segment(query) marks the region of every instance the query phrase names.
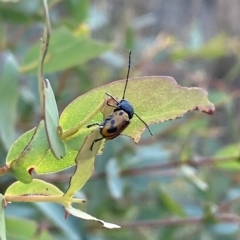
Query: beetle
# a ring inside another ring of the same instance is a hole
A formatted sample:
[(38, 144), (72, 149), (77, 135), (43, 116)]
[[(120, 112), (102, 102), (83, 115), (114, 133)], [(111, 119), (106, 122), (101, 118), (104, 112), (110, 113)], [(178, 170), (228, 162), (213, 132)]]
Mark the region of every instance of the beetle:
[(140, 117), (139, 115), (134, 112), (134, 109), (131, 103), (125, 99), (125, 95), (130, 71), (131, 55), (131, 50), (129, 53), (129, 60), (127, 76), (122, 99), (119, 101), (109, 93), (105, 92), (105, 94), (112, 98), (116, 103), (116, 105), (110, 104), (107, 100), (107, 105), (113, 107), (114, 107), (113, 113), (108, 116), (101, 124), (97, 123), (95, 123), (87, 125), (87, 129), (98, 124), (100, 133), (102, 136), (101, 138), (95, 139), (91, 145), (90, 150), (92, 150), (95, 143), (105, 138), (106, 140), (110, 140), (115, 138), (123, 132), (127, 127), (130, 123), (130, 121), (134, 115), (146, 126), (150, 134), (153, 136), (153, 135), (148, 126)]

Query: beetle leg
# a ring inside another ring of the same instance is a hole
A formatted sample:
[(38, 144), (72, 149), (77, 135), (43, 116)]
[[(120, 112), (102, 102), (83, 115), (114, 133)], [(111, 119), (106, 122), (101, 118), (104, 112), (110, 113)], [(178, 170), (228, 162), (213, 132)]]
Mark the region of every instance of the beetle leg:
[(118, 102), (118, 100), (110, 94), (106, 92), (105, 93), (105, 94), (113, 99), (117, 102)]
[(95, 125), (100, 126), (100, 124), (96, 122), (96, 123), (89, 124), (88, 123), (87, 128), (93, 127), (91, 126), (97, 126)]
[(107, 102), (106, 102), (108, 106), (114, 107), (118, 107), (117, 106), (119, 103), (119, 101), (114, 97), (110, 94), (106, 92), (105, 93), (106, 95), (110, 97), (114, 100), (116, 101), (117, 105), (113, 105), (108, 103), (108, 100), (107, 101)]
[(109, 104), (107, 100), (107, 105), (113, 107), (117, 108), (116, 107), (118, 106), (110, 104)]
[(102, 140), (103, 138), (104, 137), (97, 139), (95, 139), (92, 143), (90, 149), (92, 151), (94, 144), (95, 143)]

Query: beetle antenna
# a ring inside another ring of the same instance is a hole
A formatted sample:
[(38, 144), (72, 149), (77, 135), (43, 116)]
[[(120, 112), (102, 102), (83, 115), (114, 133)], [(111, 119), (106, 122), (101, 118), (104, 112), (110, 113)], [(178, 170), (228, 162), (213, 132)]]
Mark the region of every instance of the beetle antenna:
[(146, 126), (148, 130), (151, 135), (152, 137), (153, 135), (150, 129), (144, 120), (140, 118), (140, 116), (138, 114), (134, 113), (142, 123)]
[(129, 58), (128, 69), (126, 81), (125, 85), (122, 99), (125, 99), (125, 94), (128, 82), (128, 80), (130, 72), (131, 58), (131, 51), (129, 51)]

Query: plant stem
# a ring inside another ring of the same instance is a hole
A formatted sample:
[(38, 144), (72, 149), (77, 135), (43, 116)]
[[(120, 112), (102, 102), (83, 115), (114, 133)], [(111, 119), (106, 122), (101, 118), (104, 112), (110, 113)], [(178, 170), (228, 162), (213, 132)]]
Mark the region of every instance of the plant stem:
[(50, 202), (61, 203), (63, 200), (63, 196), (59, 195), (60, 196), (53, 196), (35, 195), (31, 195), (15, 196), (7, 195), (5, 196), (4, 197), (6, 202)]
[[(198, 217), (178, 218), (174, 218), (164, 219), (149, 221), (144, 221), (124, 222), (119, 222), (115, 224), (122, 226), (121, 227), (121, 229), (126, 228), (124, 229), (143, 228), (156, 228), (165, 227), (187, 225), (195, 225), (202, 224), (206, 222), (206, 220), (205, 216), (200, 216)], [(236, 224), (240, 225), (240, 217), (236, 215), (232, 214), (215, 214), (214, 216), (218, 222), (236, 223)], [(97, 224), (96, 226), (90, 227), (89, 226), (88, 230), (96, 230), (100, 228)]]
[[(151, 166), (147, 166), (139, 168), (134, 168), (122, 170), (119, 174), (123, 177), (130, 176), (134, 176), (152, 174), (156, 172), (161, 174), (161, 173), (165, 173), (167, 169), (175, 169), (183, 165), (189, 165), (194, 167), (209, 166), (214, 167), (215, 165), (229, 161), (236, 161), (239, 159), (235, 157), (237, 156), (232, 156), (227, 157), (200, 157), (196, 160), (192, 160), (192, 159), (184, 161), (184, 162), (179, 160), (166, 162), (167, 163), (156, 164)], [(54, 174), (56, 175), (51, 175), (39, 177), (39, 179), (42, 179), (46, 181), (57, 182), (64, 182), (71, 177), (72, 174)], [(95, 180), (102, 179), (106, 177), (106, 172), (95, 172), (90, 179), (91, 180)]]
[(2, 176), (9, 172), (9, 168), (10, 170), (9, 166), (5, 165), (6, 166), (0, 167), (0, 176)]
[(43, 109), (44, 103), (43, 91), (44, 85), (44, 73), (43, 75), (44, 69), (44, 61), (47, 54), (48, 47), (49, 45), (49, 41), (51, 29), (49, 15), (47, 3), (47, 0), (42, 0), (45, 18), (45, 26), (44, 30), (43, 37), (41, 40), (40, 49), (40, 55), (38, 71), (38, 86), (39, 90), (40, 102)]
[(66, 138), (70, 137), (79, 131), (80, 127), (81, 128), (89, 122), (96, 114), (100, 112), (100, 111), (104, 105), (105, 104), (105, 100), (102, 100), (100, 103), (93, 112), (92, 112), (79, 123), (77, 125), (70, 129), (62, 133), (62, 135), (60, 136), (62, 140), (66, 139)]

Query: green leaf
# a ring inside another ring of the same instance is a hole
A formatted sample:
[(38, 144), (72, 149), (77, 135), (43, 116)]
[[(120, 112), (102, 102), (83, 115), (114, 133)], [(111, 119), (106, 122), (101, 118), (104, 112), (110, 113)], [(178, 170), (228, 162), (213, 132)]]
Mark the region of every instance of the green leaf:
[(213, 101), (216, 105), (220, 106), (221, 105), (232, 101), (233, 99), (231, 95), (230, 95), (226, 92), (220, 91), (222, 90), (212, 89), (209, 93), (209, 97), (210, 101)]
[(41, 121), (37, 128), (31, 130), (23, 135), (14, 143), (9, 152), (7, 156), (6, 164), (11, 166), (10, 170), (18, 180), (28, 184), (32, 181), (32, 177), (28, 170), (35, 169), (42, 160), (49, 148), (49, 145), (47, 139), (44, 123), (44, 121)]
[(2, 240), (6, 240), (6, 230), (5, 221), (4, 206), (4, 199), (2, 194), (0, 194), (0, 239)]
[(71, 18), (72, 18), (79, 23), (83, 22), (84, 21), (88, 18), (89, 8), (89, 0), (83, 0), (79, 1), (74, 1), (69, 4), (71, 8), (70, 10), (71, 12)]
[(226, 36), (225, 36), (221, 34), (211, 39), (206, 43), (200, 47), (196, 49), (187, 48), (177, 49), (178, 50), (172, 52), (171, 55), (171, 59), (174, 60), (180, 60), (188, 58), (196, 58), (213, 59), (218, 58), (225, 55), (229, 51), (228, 48), (226, 41)]
[[(68, 168), (75, 165), (75, 159), (78, 152), (67, 148), (67, 154), (61, 161), (57, 161), (51, 150), (50, 151), (43, 120), (41, 121), (38, 127), (30, 130), (19, 137), (14, 143), (10, 149), (7, 156), (6, 161), (7, 166), (14, 166), (13, 173), (17, 179), (26, 183), (31, 182), (32, 178), (28, 171), (32, 167), (37, 174), (41, 174), (55, 172)], [(30, 152), (27, 151), (31, 148)], [(15, 163), (12, 162), (15, 161)]]
[(70, 180), (69, 186), (64, 196), (71, 197), (78, 191), (83, 187), (86, 182), (91, 176), (94, 170), (94, 163), (95, 157), (97, 154), (101, 146), (101, 141), (96, 142), (92, 150), (90, 150), (90, 148), (94, 140), (102, 137), (98, 129), (95, 129), (92, 133), (87, 136), (80, 150), (79, 151), (75, 161), (76, 161), (76, 167), (75, 171)]
[(81, 211), (81, 210), (73, 208), (71, 205), (70, 205), (65, 208), (67, 212), (68, 212), (74, 216), (79, 217), (86, 220), (91, 220), (99, 222), (104, 225), (102, 226), (109, 229), (120, 228), (120, 226), (111, 223), (105, 222), (102, 220), (96, 218), (86, 213)]
[(69, 221), (64, 219), (63, 215), (63, 211), (59, 211), (59, 207), (57, 204), (51, 203), (45, 204), (47, 203), (41, 202), (36, 202), (38, 203), (34, 203), (34, 205), (44, 218), (53, 225), (54, 228), (59, 229), (59, 233), (61, 234), (63, 240), (66, 239), (79, 239), (79, 229), (75, 226), (71, 220)]
[[(204, 112), (211, 114), (214, 112), (214, 105), (208, 100), (206, 91), (200, 88), (190, 88), (180, 87), (172, 77), (159, 77), (145, 77), (130, 79), (129, 82), (126, 93), (126, 97), (132, 104), (137, 114), (148, 124), (161, 122), (180, 117), (185, 113), (191, 110), (197, 109)], [(97, 122), (102, 122), (102, 119), (107, 117), (113, 109), (110, 107), (103, 110), (104, 118), (100, 111), (95, 115), (92, 113), (96, 111), (97, 106), (101, 106), (101, 101), (106, 98), (105, 91), (106, 91), (121, 99), (125, 83), (125, 80), (122, 81), (117, 81), (95, 89), (77, 98), (67, 106), (61, 114), (59, 123), (63, 130), (65, 131), (77, 126), (81, 122), (85, 122), (79, 131), (65, 139), (64, 142), (66, 144), (68, 153), (64, 159), (56, 166), (55, 170), (59, 171), (75, 164), (74, 160), (77, 153), (76, 152), (83, 143), (85, 138), (92, 130), (86, 127), (87, 124)], [(134, 117), (127, 129), (124, 130), (123, 134), (133, 137), (135, 142), (139, 141), (141, 134), (145, 128), (142, 122), (138, 118)], [(35, 170), (39, 173), (49, 169), (53, 170), (52, 166), (48, 166), (48, 159), (50, 156), (49, 162), (53, 162), (51, 155), (47, 155), (41, 164), (42, 170)], [(88, 119), (91, 114), (92, 114), (92, 117)], [(106, 108), (106, 102), (104, 106)]]
[(12, 240), (53, 240), (53, 239), (49, 234), (47, 231), (38, 229), (38, 224), (37, 222), (26, 219), (16, 218), (8, 218), (10, 217), (6, 218), (6, 219), (7, 239)]
[[(37, 137), (35, 142), (35, 147), (30, 149), (34, 153), (26, 154), (30, 158), (25, 167), (25, 171), (32, 167), (39, 174), (60, 171), (74, 165), (77, 154), (86, 137), (93, 130), (86, 127), (87, 123), (102, 122), (114, 109), (101, 102), (106, 98), (105, 91), (106, 91), (120, 98), (121, 100), (125, 83), (125, 81), (117, 81), (95, 89), (77, 98), (66, 107), (60, 117), (59, 123), (64, 131), (70, 130), (79, 125), (79, 129), (67, 137), (62, 139), (66, 146), (66, 155), (61, 161), (57, 161), (49, 149), (46, 134), (43, 126), (39, 129), (41, 137)], [(214, 112), (214, 105), (208, 100), (206, 91), (200, 88), (190, 88), (180, 87), (172, 77), (159, 77), (146, 77), (130, 79), (126, 94), (126, 98), (131, 102), (137, 114), (148, 124), (161, 122), (180, 117), (185, 113), (191, 110), (197, 109), (210, 114)], [(18, 157), (30, 140), (34, 130), (30, 130), (31, 133), (26, 133), (15, 142), (8, 155), (7, 160), (8, 164)], [(137, 142), (140, 138), (145, 126), (138, 118), (134, 116), (129, 126), (124, 130), (123, 134), (130, 136)], [(94, 139), (101, 137), (98, 127), (96, 129), (97, 135)], [(94, 162), (94, 158), (90, 161)]]
[[(61, 161), (57, 161), (51, 150), (50, 151), (43, 120), (41, 121), (39, 127), (30, 130), (19, 137), (14, 143), (10, 149), (7, 156), (6, 160), (6, 164), (11, 167), (14, 166), (12, 171), (15, 176), (19, 180), (28, 183), (32, 181), (32, 177), (27, 170), (32, 169), (38, 174), (42, 174), (46, 173), (57, 172), (65, 169), (75, 165), (75, 159), (78, 152), (67, 148), (67, 154)], [(30, 152), (27, 151), (31, 148)], [(37, 136), (33, 136), (37, 133)]]
[(133, 27), (129, 26), (128, 27), (125, 32), (125, 42), (124, 46), (126, 50), (131, 49), (135, 48), (134, 47), (135, 41), (135, 31)]
[(39, 238), (36, 240), (54, 240), (54, 239), (48, 232), (44, 230), (45, 231), (43, 231), (39, 234)]
[(46, 79), (44, 82), (44, 117), (47, 136), (50, 147), (52, 151), (52, 152), (57, 159), (59, 159), (63, 158), (66, 153), (65, 145), (64, 144), (60, 137), (58, 128), (59, 126), (59, 117), (58, 110), (55, 98), (50, 82)]
[[(77, 217), (87, 220), (92, 220), (97, 221), (103, 224), (103, 226), (110, 229), (115, 228), (119, 228), (119, 226), (111, 223), (107, 223), (88, 214), (72, 207), (71, 204), (73, 202), (77, 203), (81, 203), (84, 201), (79, 199), (74, 199), (70, 197), (65, 194), (55, 186), (49, 183), (45, 182), (41, 180), (34, 179), (30, 184), (24, 184), (18, 181), (14, 183), (6, 190), (5, 194), (5, 198), (9, 201), (15, 201), (13, 200), (22, 201), (35, 202), (39, 201), (46, 202), (55, 202), (60, 204), (64, 206), (67, 212)], [(86, 169), (82, 169), (83, 172)]]
[(229, 160), (224, 161), (226, 162), (217, 163), (216, 166), (223, 169), (227, 170), (238, 171), (240, 170), (240, 143), (235, 143), (226, 146), (222, 148), (216, 153), (214, 157), (219, 158), (229, 158)]
[[(6, 164), (9, 165), (16, 159), (18, 158), (21, 153), (22, 153), (33, 137), (34, 133), (35, 133), (37, 128), (34, 128), (26, 132), (22, 135), (14, 142), (9, 151), (6, 158)], [(42, 120), (41, 125), (42, 123), (42, 127), (44, 127), (44, 124)]]
[(25, 184), (21, 182), (18, 181), (9, 186), (4, 195), (6, 198), (14, 196), (28, 196), (26, 195), (33, 196), (41, 196), (39, 197), (46, 196), (63, 196), (63, 192), (60, 190), (54, 185), (41, 180), (36, 179), (32, 179), (34, 180), (29, 184)]
[[(214, 105), (208, 100), (206, 91), (200, 88), (188, 88), (179, 86), (173, 78), (167, 77), (151, 76), (153, 77), (144, 77), (129, 79), (129, 80), (126, 92), (126, 98), (133, 106), (136, 113), (149, 125), (155, 123), (159, 123), (181, 117), (187, 112), (193, 110), (199, 110), (211, 114), (215, 111)], [(99, 103), (104, 97), (106, 92), (110, 93), (115, 97), (122, 98), (124, 88), (126, 80), (113, 82), (95, 89), (79, 97), (72, 102), (65, 108), (60, 117), (60, 126), (65, 130), (71, 129), (87, 116), (91, 114)], [(131, 124), (124, 130), (123, 134), (132, 137), (136, 143), (139, 141), (141, 135), (145, 128), (145, 125), (135, 116), (131, 119)], [(82, 139), (81, 134), (89, 134), (90, 130), (86, 128), (82, 128), (80, 131), (68, 139), (68, 142), (71, 138), (78, 144)], [(100, 113), (92, 118), (91, 122), (102, 122), (102, 115)], [(71, 146), (75, 149), (77, 146)], [(104, 117), (107, 118), (106, 113)]]
[(169, 210), (170, 212), (175, 214), (175, 215), (183, 217), (186, 216), (186, 215), (183, 209), (180, 204), (177, 203), (167, 192), (167, 191), (161, 188), (158, 190), (160, 190), (159, 199), (164, 208)]
[[(29, 23), (34, 21), (38, 21), (42, 20), (42, 17), (39, 13), (39, 6), (41, 4), (37, 2), (33, 4), (30, 4), (32, 3), (27, 1), (13, 0), (11, 1), (5, 0), (5, 2), (4, 3), (3, 0), (0, 1), (0, 16), (2, 21), (0, 22), (8, 22), (12, 24), (15, 24), (19, 26), (21, 24), (26, 24), (25, 26)], [(13, 51), (16, 49), (12, 49)]]
[(0, 136), (4, 144), (6, 149), (9, 149), (15, 138), (15, 126), (14, 128), (15, 123), (16, 111), (18, 95), (18, 65), (13, 55), (9, 53), (5, 56), (5, 61), (0, 78), (0, 110), (1, 114), (0, 121)]
[[(76, 36), (65, 27), (60, 28), (52, 31), (51, 35), (51, 39), (47, 56), (45, 61), (44, 68), (44, 72), (47, 73), (55, 72), (79, 65), (101, 54), (110, 49), (110, 45), (94, 42), (86, 37), (80, 36)], [(39, 42), (30, 48), (22, 65), (20, 71), (25, 73), (28, 72), (32, 72), (36, 73), (37, 71), (39, 50)]]
[(6, 226), (8, 239), (15, 240), (28, 240), (35, 239), (35, 236), (37, 232), (37, 223), (33, 221), (25, 219), (11, 218), (7, 218), (6, 221)]
[[(50, 150), (48, 151), (42, 160), (36, 168), (34, 169), (37, 174), (43, 174), (61, 171), (75, 165), (75, 159), (77, 155), (78, 151), (75, 151), (71, 149), (67, 148), (66, 149), (66, 153), (67, 153), (64, 158), (59, 161), (57, 161), (55, 157)], [(81, 146), (79, 143), (79, 147)]]

